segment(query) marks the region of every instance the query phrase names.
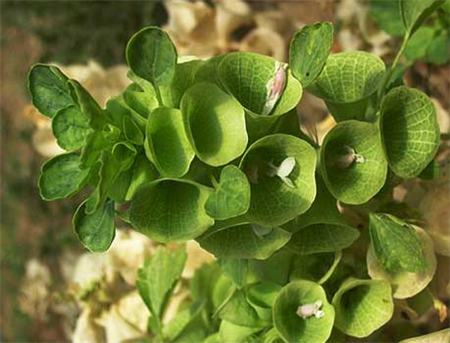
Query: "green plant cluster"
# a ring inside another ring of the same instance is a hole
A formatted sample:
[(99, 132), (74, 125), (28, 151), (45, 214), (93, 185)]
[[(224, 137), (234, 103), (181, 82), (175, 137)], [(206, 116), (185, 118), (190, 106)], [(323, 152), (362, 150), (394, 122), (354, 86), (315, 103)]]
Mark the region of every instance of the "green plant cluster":
[[(91, 251), (106, 251), (114, 239), (116, 215), (156, 242), (181, 242), (192, 239), (217, 257), (218, 262), (200, 269), (191, 284), (191, 300), (168, 325), (162, 320), (170, 294), (180, 275), (186, 257), (183, 250), (172, 252), (162, 249), (140, 270), (138, 288), (151, 313), (150, 328), (153, 341), (260, 342), (326, 342), (331, 334), (365, 338), (387, 323), (393, 315), (395, 299), (410, 298), (424, 290), (435, 274), (436, 259), (430, 238), (424, 230), (393, 214), (379, 205), (398, 180), (417, 177), (431, 163), (439, 145), (439, 130), (433, 105), (423, 92), (404, 86), (389, 88), (394, 65), (388, 69), (379, 57), (360, 51), (330, 54), (333, 37), (333, 25), (325, 22), (304, 27), (291, 39), (289, 65), (255, 53), (233, 52), (206, 60), (178, 58), (176, 49), (166, 33), (157, 27), (146, 27), (132, 36), (125, 50), (131, 84), (102, 108), (77, 81), (69, 79), (55, 66), (35, 65), (29, 74), (29, 87), (34, 105), (51, 119), (57, 143), (68, 152), (45, 162), (39, 181), (40, 194), (44, 200), (62, 199), (84, 190), (87, 197), (75, 212), (73, 223), (75, 231), (83, 245)], [(324, 100), (337, 123), (319, 147), (300, 131), (296, 109), (304, 89)], [(406, 38), (411, 37), (423, 20), (443, 2), (422, 0), (400, 2)], [(368, 217), (368, 230), (359, 230), (347, 224), (337, 206), (338, 200), (342, 206), (357, 205)], [(363, 251), (366, 262), (355, 251)]]

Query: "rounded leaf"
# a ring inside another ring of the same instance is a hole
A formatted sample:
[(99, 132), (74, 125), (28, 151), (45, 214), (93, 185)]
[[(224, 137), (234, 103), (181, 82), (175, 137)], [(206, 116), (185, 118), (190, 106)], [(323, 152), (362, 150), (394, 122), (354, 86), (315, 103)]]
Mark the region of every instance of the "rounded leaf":
[(307, 87), (321, 72), (326, 62), (332, 46), (333, 40), (333, 25), (329, 22), (321, 22), (310, 25), (307, 25), (297, 32), (294, 36), (290, 44), (289, 55), (289, 66), (291, 67), (293, 75), (299, 80), (304, 87)]
[(339, 200), (345, 203), (352, 204), (361, 204), (366, 202), (374, 196), (383, 186), (387, 175), (387, 162), (384, 155), (378, 128), (374, 124), (350, 120), (338, 124), (326, 135), (320, 153), (320, 166), (325, 183), (332, 195)]
[(222, 84), (239, 102), (242, 106), (253, 113), (261, 115), (276, 115), (285, 113), (296, 106), (301, 97), (302, 89), (300, 84), (290, 73), (286, 71), (286, 65), (283, 64), (270, 57), (250, 52), (234, 52), (226, 55), (221, 59), (218, 67), (219, 77)]
[(70, 106), (65, 108), (64, 108), (57, 112), (52, 121), (52, 130), (59, 146), (67, 151), (76, 150), (84, 146), (87, 138), (90, 133), (94, 131), (89, 127), (89, 118), (75, 106)]
[(39, 178), (39, 188), (41, 197), (45, 200), (55, 200), (68, 197), (76, 193), (81, 190), (85, 183), (89, 174), (89, 169), (80, 169), (80, 156), (75, 153), (68, 153), (66, 154), (59, 155), (47, 161), (42, 167), (41, 174)]
[(155, 165), (161, 175), (168, 177), (180, 177), (187, 173), (191, 162), (195, 155), (194, 151), (191, 146), (186, 133), (183, 123), (182, 112), (176, 109), (162, 107), (154, 110), (148, 118), (146, 129), (145, 150), (147, 156)]
[(381, 131), (384, 147), (389, 164), (394, 173), (403, 178), (411, 178), (420, 174), (435, 156), (439, 145), (439, 127), (434, 106), (430, 99), (423, 92), (403, 86), (391, 90), (384, 98), (381, 108), (381, 117), (380, 121)]
[(204, 206), (210, 192), (208, 188), (187, 180), (161, 179), (141, 186), (136, 192), (131, 202), (130, 209), (130, 220), (132, 225), (140, 232), (157, 241), (161, 242), (182, 241), (195, 238), (205, 231), (214, 224), (214, 220), (205, 213)]
[(114, 206), (114, 202), (111, 201), (107, 201), (92, 214), (86, 214), (85, 209), (86, 200), (79, 207), (76, 211), (73, 218), (73, 223), (74, 229), (79, 239), (88, 250), (92, 252), (102, 252), (107, 251), (114, 239), (115, 233), (114, 214), (115, 216)]
[(293, 259), (291, 266), (292, 270), (289, 277), (291, 281), (293, 280), (304, 279), (313, 281), (322, 284), (326, 282), (335, 271), (342, 257), (342, 253), (338, 251), (336, 252), (318, 253), (300, 256), (296, 255)]
[(369, 247), (367, 254), (367, 266), (369, 275), (373, 279), (385, 279), (391, 283), (393, 291), (393, 297), (397, 299), (403, 299), (412, 297), (420, 292), (429, 284), (433, 277), (436, 270), (436, 257), (434, 253), (433, 244), (432, 240), (424, 230), (418, 227), (413, 226), (417, 233), (420, 239), (426, 262), (426, 270), (419, 272), (402, 272), (392, 273), (388, 272), (378, 260), (371, 245)]
[[(311, 206), (316, 194), (315, 177), (316, 153), (312, 147), (304, 141), (293, 136), (282, 134), (273, 134), (260, 139), (250, 146), (241, 161), (240, 167), (246, 174), (251, 184), (251, 202), (249, 210), (245, 217), (251, 222), (265, 226), (272, 227), (283, 224), (303, 213)], [(281, 169), (287, 167), (286, 161), (292, 161), (288, 175), (282, 174), (286, 171)]]
[(62, 109), (74, 104), (68, 83), (68, 78), (55, 66), (40, 64), (36, 64), (31, 69), (28, 78), (28, 87), (30, 92), (33, 105), (43, 114), (51, 118), (52, 118)]
[(129, 41), (126, 48), (126, 56), (127, 62), (131, 70), (138, 76), (148, 81), (152, 82), (155, 86), (168, 85), (173, 79), (175, 72), (175, 68), (177, 61), (177, 55), (175, 47), (167, 33), (157, 27), (146, 27), (133, 35)]
[(336, 312), (335, 326), (347, 335), (355, 337), (366, 337), (389, 321), (393, 314), (394, 308), (390, 284), (384, 280), (370, 280), (348, 279), (341, 286), (334, 296), (332, 302)]
[[(274, 325), (281, 337), (285, 342), (310, 343), (323, 343), (330, 337), (333, 325), (335, 314), (333, 306), (328, 303), (325, 292), (321, 286), (313, 282), (304, 280), (291, 282), (280, 291), (273, 308), (273, 317)], [(297, 313), (300, 306), (315, 304), (318, 300), (322, 303), (320, 310), (323, 311), (323, 316), (319, 318), (313, 315), (308, 318), (302, 318)]]
[(207, 82), (202, 82), (196, 84), (187, 90), (182, 99), (181, 104), (181, 110), (183, 114), (185, 126), (189, 139), (199, 159), (205, 163), (214, 166), (218, 166), (226, 164), (240, 156), (245, 150), (248, 139), (246, 130), (244, 110), (237, 101), (214, 84)]

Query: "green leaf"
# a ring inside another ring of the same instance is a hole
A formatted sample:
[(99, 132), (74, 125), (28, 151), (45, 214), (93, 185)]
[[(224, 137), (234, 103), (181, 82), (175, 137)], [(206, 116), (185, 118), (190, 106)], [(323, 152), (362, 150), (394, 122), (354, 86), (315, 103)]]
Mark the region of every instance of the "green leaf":
[(416, 31), (421, 25), (436, 9), (444, 3), (444, 0), (400, 0), (399, 3), (400, 7), (400, 11), (406, 32), (410, 35)]
[[(249, 210), (245, 216), (250, 222), (269, 227), (273, 227), (286, 223), (307, 210), (311, 205), (316, 194), (314, 174), (316, 159), (316, 153), (310, 145), (301, 139), (286, 134), (274, 134), (262, 138), (251, 145), (241, 160), (240, 167), (246, 174), (250, 182), (251, 188), (251, 202)], [(295, 164), (287, 177), (282, 178), (273, 174), (282, 164), (285, 160), (293, 157)]]
[(181, 110), (183, 113), (185, 126), (189, 140), (199, 159), (205, 163), (214, 166), (224, 165), (237, 158), (244, 152), (247, 145), (248, 139), (246, 130), (244, 110), (235, 99), (223, 91), (213, 83), (202, 82), (196, 84), (187, 90), (182, 99), (181, 104)]
[(220, 181), (216, 188), (215, 192), (210, 195), (205, 205), (206, 212), (212, 217), (218, 220), (223, 220), (241, 215), (247, 212), (250, 204), (250, 186), (246, 176), (240, 169), (233, 165), (228, 165), (222, 169), (220, 176)]
[(49, 160), (43, 165), (39, 179), (39, 187), (41, 198), (48, 201), (67, 198), (81, 190), (85, 184), (89, 175), (89, 169), (80, 169), (80, 156), (75, 153), (68, 153), (66, 154), (59, 155)]
[(390, 35), (396, 37), (402, 36), (405, 31), (404, 27), (400, 13), (399, 4), (399, 0), (382, 1), (376, 0), (370, 0), (370, 12), (373, 18), (379, 27)]
[(105, 112), (98, 104), (95, 100), (83, 86), (78, 82), (74, 80), (69, 80), (68, 82), (70, 86), (72, 96), (76, 103), (80, 109), (89, 119), (89, 125), (94, 129), (98, 130), (102, 130), (107, 121), (107, 117)]
[(72, 150), (76, 150), (82, 147), (86, 144), (86, 140), (89, 134), (91, 134), (93, 130), (89, 127), (89, 118), (75, 106), (71, 105), (58, 111), (52, 121), (52, 130), (59, 146), (65, 150), (69, 151)]
[(144, 154), (139, 154), (136, 158), (134, 164), (130, 170), (132, 174), (129, 186), (126, 193), (125, 200), (127, 201), (131, 200), (134, 195), (139, 187), (144, 184), (152, 181), (156, 180), (158, 176), (158, 172), (154, 166), (147, 158)]
[(224, 258), (225, 259), (219, 258), (218, 262), (223, 273), (231, 279), (235, 283), (238, 288), (242, 288), (246, 284), (246, 280), (248, 267), (248, 260), (244, 259)]
[(28, 88), (31, 95), (33, 105), (43, 114), (48, 117), (52, 118), (62, 109), (74, 104), (68, 83), (68, 78), (55, 66), (40, 64), (34, 64), (31, 69), (28, 76)]
[(371, 241), (376, 257), (386, 270), (393, 273), (402, 271), (415, 272), (419, 272), (426, 269), (426, 263), (420, 240), (416, 232), (413, 227), (393, 216), (388, 214), (372, 214), (371, 212), (369, 229)]
[(197, 70), (195, 74), (194, 81), (197, 82), (211, 82), (224, 89), (220, 81), (218, 69), (219, 65), (222, 60), (227, 54), (223, 54), (218, 56), (214, 56), (206, 60)]
[(144, 134), (141, 130), (139, 126), (134, 120), (129, 117), (124, 117), (123, 120), (123, 132), (127, 140), (134, 144), (139, 145), (143, 145), (144, 143)]
[(86, 214), (85, 209), (86, 200), (79, 206), (74, 215), (73, 222), (74, 229), (79, 239), (88, 250), (92, 252), (103, 252), (108, 250), (114, 239), (115, 234), (114, 215), (114, 202), (110, 201), (106, 201), (98, 210), (91, 214)]
[(297, 257), (292, 253), (283, 248), (264, 260), (248, 260), (248, 279), (256, 282), (257, 281), (275, 283), (279, 285), (285, 285), (289, 280), (289, 275), (292, 265), (292, 260)]
[(333, 25), (328, 22), (321, 22), (310, 25), (307, 25), (297, 32), (294, 36), (290, 44), (289, 55), (289, 65), (291, 68), (293, 74), (301, 83), (305, 88), (318, 77), (325, 64), (331, 49), (333, 41)]
[(241, 224), (236, 226), (226, 227), (218, 231), (213, 229), (197, 239), (201, 246), (219, 258), (230, 258), (247, 259), (251, 258), (258, 259), (266, 259), (276, 251), (286, 244), (290, 238), (290, 233), (279, 228), (271, 228), (262, 233), (258, 232), (257, 225), (247, 224)]
[(154, 88), (150, 84), (145, 88), (141, 88), (141, 86), (136, 83), (131, 83), (126, 89), (123, 93), (123, 99), (127, 106), (136, 112), (144, 118), (148, 118), (151, 112), (159, 106), (158, 102)]
[(443, 31), (436, 36), (435, 36), (433, 40), (429, 43), (428, 49), (426, 53), (426, 61), (433, 64), (440, 65), (450, 62), (450, 49), (448, 48), (450, 44), (450, 33)]
[(85, 146), (83, 147), (82, 152), (80, 158), (81, 168), (88, 168), (93, 166), (98, 163), (100, 158), (103, 151), (110, 150), (115, 143), (117, 143), (120, 137), (120, 130), (112, 125), (107, 125), (103, 130), (99, 131), (94, 131), (87, 137)]
[(257, 283), (252, 285), (248, 288), (247, 294), (247, 299), (252, 306), (255, 306), (267, 308), (272, 308), (275, 302), (277, 296), (282, 287), (275, 283), (266, 282)]
[(337, 252), (320, 253), (296, 256), (293, 258), (293, 262), (291, 266), (290, 281), (302, 279), (309, 280), (322, 284), (326, 282), (334, 272), (340, 261), (342, 256), (341, 251)]
[(322, 72), (316, 80), (308, 87), (308, 91), (321, 98), (326, 102), (327, 106), (337, 121), (352, 119), (363, 119), (371, 96), (375, 94), (383, 79), (385, 71), (385, 66), (382, 60), (375, 55), (361, 51), (353, 51), (351, 52), (343, 52), (330, 55)]
[(396, 175), (405, 178), (411, 178), (417, 176), (431, 162), (437, 151), (439, 144), (439, 129), (434, 106), (430, 99), (422, 92), (404, 86), (400, 86), (391, 90), (384, 98), (381, 107), (381, 116), (380, 120), (381, 132), (389, 165)]
[(320, 153), (320, 167), (326, 186), (335, 198), (345, 203), (352, 204), (361, 204), (366, 202), (370, 199), (381, 189), (385, 182), (387, 173), (387, 162), (384, 155), (380, 137), (380, 133), (376, 125), (374, 124), (350, 120), (338, 124), (327, 134), (323, 142)]
[[(325, 293), (321, 286), (313, 282), (304, 280), (291, 282), (282, 289), (277, 298), (273, 310), (273, 319), (275, 328), (285, 342), (296, 342), (321, 343), (326, 341), (331, 334), (335, 315), (334, 307), (328, 303)], [(320, 300), (322, 304), (320, 310), (324, 312), (322, 318), (317, 318), (314, 316), (307, 318), (302, 318), (296, 313), (301, 306), (312, 304)]]
[(300, 83), (293, 78), (289, 80), (290, 73), (285, 70), (287, 66), (269, 57), (249, 52), (233, 52), (224, 56), (218, 67), (219, 76), (221, 83), (239, 102), (243, 107), (255, 114), (264, 115), (277, 115), (285, 113), (296, 106), (301, 97), (302, 89)]
[(433, 246), (433, 241), (423, 229), (413, 226), (420, 240), (421, 246), (425, 260), (426, 269), (422, 271), (413, 273), (405, 271), (401, 272), (391, 272), (387, 270), (378, 259), (374, 251), (373, 245), (370, 245), (367, 254), (367, 267), (369, 275), (373, 279), (385, 279), (391, 283), (393, 291), (393, 297), (397, 299), (403, 299), (411, 297), (419, 293), (429, 284), (433, 277), (436, 270), (436, 258)]
[(112, 98), (107, 101), (105, 113), (110, 123), (118, 128), (122, 128), (123, 124), (123, 118), (128, 117), (134, 121), (138, 125), (140, 129), (145, 129), (146, 124), (147, 120), (133, 109), (125, 102), (124, 95), (122, 94)]
[(413, 61), (420, 59), (426, 56), (428, 48), (433, 40), (435, 34), (435, 30), (430, 27), (422, 27), (417, 30), (414, 34), (409, 40), (404, 51), (404, 55), (408, 60)]
[(169, 250), (163, 247), (158, 247), (153, 255), (145, 261), (144, 266), (138, 270), (137, 288), (146, 305), (149, 309), (151, 313), (157, 320), (161, 319), (163, 313), (172, 291), (181, 275), (186, 261), (187, 255), (184, 248), (180, 248), (176, 250)]
[(183, 333), (183, 332), (189, 325), (191, 323), (196, 320), (200, 313), (203, 308), (203, 303), (195, 303), (189, 307), (178, 312), (168, 323), (164, 325), (163, 331), (163, 335), (166, 340), (172, 342)]
[(183, 120), (181, 111), (177, 109), (165, 108), (161, 107), (153, 111), (147, 122), (145, 144), (145, 150), (148, 158), (153, 162), (160, 173), (166, 177), (180, 177), (187, 173), (191, 162), (195, 156), (194, 151), (190, 144), (183, 124)]
[(219, 315), (222, 320), (227, 321), (233, 324), (241, 326), (256, 328), (262, 328), (266, 325), (265, 321), (260, 318), (259, 317), (254, 307), (249, 304), (246, 298), (243, 290), (237, 290), (223, 308), (219, 311)]
[(131, 70), (138, 76), (150, 82), (157, 87), (170, 84), (174, 76), (177, 59), (177, 55), (175, 47), (166, 32), (157, 27), (146, 27), (133, 35), (129, 41), (126, 48), (126, 56), (127, 62)]
[(261, 328), (257, 328), (237, 325), (227, 321), (223, 320), (220, 325), (219, 332), (219, 342), (226, 343), (247, 342), (247, 339), (251, 338), (254, 334), (261, 330)]
[(400, 343), (423, 343), (446, 342), (450, 341), (450, 329), (448, 328), (446, 329), (445, 329), (428, 334), (416, 337), (406, 339), (399, 342)]
[(195, 238), (214, 224), (214, 220), (207, 215), (204, 209), (204, 205), (211, 191), (208, 188), (187, 180), (161, 179), (141, 186), (136, 192), (131, 202), (130, 213), (130, 219), (132, 224), (138, 231), (159, 242), (182, 241)]
[(389, 321), (393, 314), (394, 307), (391, 292), (391, 288), (388, 282), (383, 280), (361, 280), (352, 278), (345, 281), (334, 296), (332, 302), (336, 312), (335, 326), (347, 335), (355, 337), (366, 337)]

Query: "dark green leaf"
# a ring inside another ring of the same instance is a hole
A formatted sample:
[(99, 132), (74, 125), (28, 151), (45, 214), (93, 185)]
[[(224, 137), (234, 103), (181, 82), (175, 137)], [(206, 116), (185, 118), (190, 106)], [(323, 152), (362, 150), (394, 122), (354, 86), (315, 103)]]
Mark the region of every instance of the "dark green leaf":
[(42, 168), (39, 183), (40, 195), (45, 200), (55, 200), (69, 197), (82, 189), (86, 182), (89, 174), (89, 169), (80, 169), (80, 156), (75, 153), (68, 153), (57, 156), (47, 161)]
[(302, 29), (295, 34), (290, 44), (289, 57), (289, 64), (293, 74), (301, 83), (303, 87), (307, 87), (310, 83), (316, 79), (322, 70), (330, 52), (333, 41), (333, 25), (328, 22), (322, 22), (303, 27)]
[(75, 106), (71, 105), (71, 106), (64, 108), (57, 112), (52, 121), (52, 126), (53, 132), (59, 146), (67, 151), (79, 149), (85, 145), (88, 135), (92, 133), (92, 130), (89, 125), (89, 118)]
[(28, 79), (28, 86), (32, 99), (33, 105), (43, 114), (51, 118), (52, 118), (62, 109), (74, 104), (68, 83), (68, 78), (55, 66), (40, 64), (36, 64), (31, 68)]
[(86, 214), (85, 209), (86, 200), (78, 208), (74, 215), (73, 222), (74, 229), (79, 239), (86, 248), (92, 252), (105, 252), (111, 245), (115, 235), (114, 214), (114, 203), (111, 201), (106, 201), (98, 210), (91, 214)]

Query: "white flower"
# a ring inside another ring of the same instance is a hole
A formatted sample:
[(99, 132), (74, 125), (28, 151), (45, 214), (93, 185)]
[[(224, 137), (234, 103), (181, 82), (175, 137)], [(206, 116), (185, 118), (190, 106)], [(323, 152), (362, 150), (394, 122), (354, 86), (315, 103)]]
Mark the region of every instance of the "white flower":
[(320, 310), (320, 309), (323, 305), (321, 300), (318, 300), (313, 303), (301, 305), (300, 305), (295, 313), (303, 319), (307, 319), (313, 316), (317, 318), (321, 318), (325, 315), (324, 311)]

